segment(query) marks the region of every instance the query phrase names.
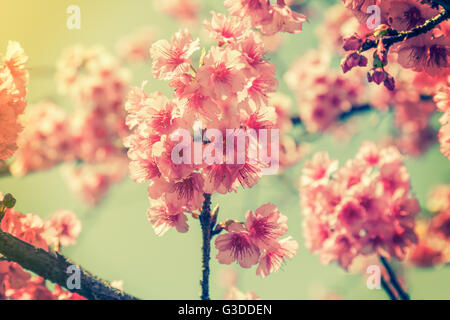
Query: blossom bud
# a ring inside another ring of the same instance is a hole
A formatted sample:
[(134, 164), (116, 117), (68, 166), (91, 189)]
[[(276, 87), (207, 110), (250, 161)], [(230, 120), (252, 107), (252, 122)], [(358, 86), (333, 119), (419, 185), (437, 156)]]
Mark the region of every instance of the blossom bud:
[(385, 71), (381, 68), (376, 68), (371, 70), (370, 70), (368, 74), (368, 81), (371, 82), (376, 82), (374, 83), (379, 84), (381, 83), (386, 79), (386, 75)]
[(15, 206), (16, 200), (10, 193), (6, 193), (4, 197), (2, 202), (3, 206), (9, 209), (13, 208)]
[(343, 43), (344, 41), (343, 47), (345, 51), (355, 50), (359, 50), (361, 47), (363, 41), (362, 40), (357, 34), (355, 34), (349, 37), (343, 38)]
[(217, 206), (212, 210), (211, 215), (211, 225), (215, 225), (217, 221), (218, 213), (219, 215), (219, 205), (215, 205)]
[(384, 81), (384, 86), (389, 90), (393, 91), (395, 88), (395, 81), (393, 77), (391, 75), (387, 74), (387, 76), (385, 80)]
[(224, 221), (221, 225), (224, 229), (226, 229), (231, 225), (234, 223), (239, 222), (236, 220), (232, 219), (228, 219)]
[(368, 61), (367, 62), (367, 58), (361, 55), (354, 51), (355, 52), (348, 53), (343, 59), (341, 63), (341, 66), (344, 73), (345, 73), (352, 69), (353, 67), (358, 66), (366, 66)]
[(368, 60), (365, 56), (361, 55), (360, 54), (360, 59), (358, 65), (358, 66), (363, 67), (367, 66), (368, 62)]

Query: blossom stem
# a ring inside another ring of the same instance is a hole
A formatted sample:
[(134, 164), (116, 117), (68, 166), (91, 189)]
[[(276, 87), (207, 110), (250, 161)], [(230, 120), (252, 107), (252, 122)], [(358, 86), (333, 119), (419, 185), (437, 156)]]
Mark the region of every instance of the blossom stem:
[(389, 296), (390, 300), (398, 300), (396, 296), (393, 292), (389, 285), (385, 279), (383, 275), (381, 278), (381, 285), (383, 289), (387, 294)]
[(0, 254), (8, 261), (16, 262), (24, 268), (50, 281), (66, 288), (70, 291), (91, 300), (135, 300), (138, 299), (122, 291), (112, 287), (108, 282), (100, 279), (86, 270), (82, 267), (78, 266), (78, 273), (80, 277), (80, 286), (68, 286), (68, 278), (75, 273), (67, 273), (68, 268), (76, 264), (57, 252), (52, 251), (48, 252), (42, 249), (33, 246), (7, 233), (0, 230)]
[(410, 300), (409, 294), (403, 289), (399, 282), (395, 273), (392, 268), (388, 262), (385, 257), (380, 257), (380, 260), (383, 265), (388, 273), (390, 282), (393, 288), (397, 291), (398, 295), (401, 299), (402, 300)]
[(211, 194), (204, 193), (204, 200), (201, 213), (199, 218), (201, 226), (202, 232), (202, 277), (200, 282), (201, 288), (201, 300), (210, 300), (209, 290), (210, 262), (211, 240), (212, 223), (211, 214)]

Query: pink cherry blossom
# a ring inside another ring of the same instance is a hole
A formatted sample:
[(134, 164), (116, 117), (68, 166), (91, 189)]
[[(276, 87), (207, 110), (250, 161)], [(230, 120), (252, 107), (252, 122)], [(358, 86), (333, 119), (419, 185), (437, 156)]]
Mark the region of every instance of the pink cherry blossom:
[(288, 230), (287, 221), (287, 217), (280, 213), (275, 205), (268, 203), (258, 208), (254, 213), (251, 211), (247, 211), (246, 216), (245, 226), (249, 233), (249, 236), (254, 243), (262, 250), (266, 250), (270, 251), (278, 247), (278, 243), (277, 239), (285, 234)]
[(432, 38), (427, 34), (411, 39), (393, 48), (393, 51), (397, 53), (398, 57), (398, 61), (403, 67), (412, 69), (417, 72), (425, 71), (432, 76), (441, 75), (445, 73), (445, 69), (449, 67), (448, 61), (450, 53), (450, 40), (444, 35), (436, 39)]
[(302, 32), (302, 24), (307, 21), (306, 17), (300, 13), (294, 12), (286, 5), (280, 5), (276, 4), (271, 6), (269, 11), (269, 15), (261, 22), (261, 32), (265, 35), (273, 35), (279, 32), (285, 32), (292, 33), (296, 34)]
[(243, 19), (239, 17), (233, 16), (227, 16), (223, 14), (212, 11), (211, 13), (212, 17), (211, 21), (205, 21), (204, 24), (205, 29), (209, 32), (210, 37), (218, 41), (219, 46), (220, 46), (226, 43), (238, 41), (238, 39), (241, 39), (249, 29), (249, 21), (245, 18)]
[(306, 17), (299, 13), (292, 11), (284, 1), (277, 1), (277, 4), (271, 5), (269, 0), (225, 0), (225, 5), (232, 16), (245, 17), (250, 19), (252, 27), (260, 29), (263, 34), (269, 36), (281, 32), (298, 33), (302, 31), (302, 24), (307, 21)]
[(123, 179), (127, 173), (127, 160), (121, 157), (119, 158), (111, 158), (107, 161), (103, 162), (88, 164), (84, 164), (80, 166), (74, 166), (68, 165), (63, 168), (63, 176), (67, 182), (70, 189), (73, 192), (89, 206), (96, 206), (105, 196), (111, 187)]
[(428, 5), (424, 4), (420, 4), (419, 2), (408, 0), (401, 0), (397, 1), (388, 1), (389, 8), (385, 11), (387, 11), (387, 19), (392, 27), (399, 31), (404, 31), (409, 30), (417, 26), (425, 23), (425, 21), (435, 16), (438, 12), (438, 10), (433, 9)]
[(197, 76), (198, 82), (216, 98), (221, 99), (225, 96), (232, 94), (230, 93), (238, 92), (244, 89), (245, 79), (241, 71), (245, 66), (242, 60), (242, 56), (238, 51), (227, 48), (223, 49), (218, 47), (212, 47), (204, 59), (204, 65), (199, 68), (197, 72)]
[(119, 60), (108, 52), (105, 48), (98, 46), (88, 47), (80, 46), (76, 46), (68, 49), (64, 52), (57, 64), (56, 78), (59, 88), (59, 92), (72, 98), (78, 107), (82, 109), (94, 110), (100, 113), (108, 113), (109, 117), (115, 116), (120, 117), (124, 117), (123, 104), (127, 94), (128, 81), (130, 77), (129, 70), (123, 67)]
[(22, 118), (22, 122), (25, 129), (20, 135), (18, 141), (19, 148), (16, 154), (14, 161), (11, 166), (11, 173), (16, 176), (22, 176), (30, 172), (48, 169), (63, 161), (72, 161), (75, 157), (74, 147), (75, 148), (74, 140), (69, 127), (69, 119), (66, 113), (59, 107), (50, 102), (43, 101), (35, 105), (30, 105)]
[(175, 227), (178, 232), (183, 233), (188, 231), (187, 219), (185, 215), (171, 205), (170, 202), (158, 201), (152, 201), (152, 206), (147, 210), (147, 215), (154, 229), (156, 235), (161, 236), (165, 234), (170, 228)]
[[(275, 65), (267, 65), (267, 67), (259, 69), (259, 75), (255, 77), (248, 79), (248, 83), (244, 90), (241, 94), (241, 96), (245, 96), (247, 100), (257, 106), (264, 105), (268, 105), (269, 95), (275, 92), (278, 86), (278, 83), (275, 77)], [(242, 101), (246, 99), (241, 97)]]
[(264, 42), (261, 39), (255, 32), (247, 32), (240, 41), (232, 43), (231, 46), (235, 49), (241, 52), (243, 57), (247, 64), (247, 71), (251, 74), (258, 72), (259, 68), (268, 68), (268, 62), (264, 58), (266, 51)]
[(270, 2), (267, 0), (225, 0), (224, 3), (231, 15), (242, 17), (250, 17), (252, 22), (252, 26), (255, 27), (260, 24), (262, 20), (266, 19), (269, 14), (268, 14)]
[(195, 51), (199, 49), (199, 40), (193, 40), (191, 35), (187, 29), (185, 29), (176, 33), (172, 38), (170, 42), (166, 40), (159, 40), (153, 44), (150, 50), (150, 54), (153, 62), (152, 69), (154, 77), (165, 80), (170, 80), (181, 73), (188, 72), (192, 63), (190, 57)]
[(278, 247), (268, 251), (264, 252), (261, 256), (260, 261), (258, 267), (256, 271), (257, 275), (259, 275), (263, 278), (271, 273), (276, 272), (280, 269), (283, 263), (285, 258), (293, 258), (296, 254), (298, 247), (298, 243), (290, 237), (279, 240)]
[(58, 245), (64, 246), (75, 245), (78, 237), (81, 232), (81, 222), (72, 211), (68, 210), (59, 210), (54, 212), (50, 219), (46, 221), (45, 226), (47, 230), (51, 229), (50, 233), (56, 237)]
[(235, 261), (243, 268), (249, 268), (253, 265), (257, 264), (260, 256), (260, 251), (252, 241), (251, 241), (248, 233), (240, 223), (234, 222), (227, 229), (228, 233), (220, 235), (216, 238), (215, 243), (216, 247), (219, 251), (217, 258), (220, 263), (226, 264), (230, 264)]
[(152, 180), (152, 184), (148, 188), (148, 194), (151, 199), (157, 199), (162, 198), (166, 201), (177, 207), (186, 207), (194, 209), (200, 208), (203, 200), (203, 177), (198, 173), (194, 172), (181, 178), (175, 179), (169, 182), (162, 178)]
[(300, 118), (310, 132), (325, 131), (331, 129), (336, 125), (340, 115), (349, 110), (353, 106), (358, 106), (363, 104), (363, 92), (364, 86), (362, 73), (352, 75), (348, 74), (343, 75), (337, 71), (330, 68), (330, 61), (331, 57), (328, 52), (320, 50), (310, 50), (302, 57), (297, 59), (285, 75), (285, 80), (292, 91), (296, 94)]
[(304, 165), (302, 174), (300, 182), (301, 182), (301, 185), (316, 185), (325, 184), (328, 182), (331, 175), (338, 167), (338, 161), (330, 159), (327, 153), (316, 153), (313, 157), (313, 159)]

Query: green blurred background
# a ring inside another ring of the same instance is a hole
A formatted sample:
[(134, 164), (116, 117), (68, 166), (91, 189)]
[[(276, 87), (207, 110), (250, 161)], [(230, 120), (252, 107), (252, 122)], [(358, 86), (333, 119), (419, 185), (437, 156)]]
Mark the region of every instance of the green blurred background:
[[(18, 200), (16, 208), (23, 213), (32, 212), (45, 218), (59, 208), (70, 209), (77, 213), (84, 225), (77, 246), (65, 248), (63, 253), (92, 272), (108, 280), (123, 280), (125, 291), (144, 299), (198, 299), (199, 293), (201, 232), (197, 221), (190, 220), (190, 231), (182, 235), (172, 230), (160, 238), (155, 235), (145, 213), (148, 207), (146, 185), (135, 183), (129, 178), (114, 187), (101, 205), (93, 209), (88, 208), (71, 193), (60, 174), (61, 167), (47, 171), (31, 174), (23, 178), (0, 178), (0, 191), (12, 193)], [(42, 99), (51, 99), (68, 110), (74, 107), (68, 98), (58, 96), (53, 75), (55, 64), (63, 49), (78, 43), (89, 45), (102, 44), (113, 53), (118, 39), (144, 26), (152, 26), (158, 31), (158, 38), (169, 38), (180, 26), (177, 21), (155, 11), (152, 0), (39, 0), (2, 0), (0, 6), (0, 52), (4, 52), (8, 40), (19, 41), (30, 58), (31, 76), (28, 101), (34, 103)], [(323, 266), (317, 256), (311, 254), (304, 248), (301, 227), (302, 219), (298, 193), (295, 186), (303, 161), (280, 176), (265, 176), (256, 187), (225, 196), (213, 196), (213, 203), (221, 205), (220, 218), (242, 218), (246, 210), (255, 209), (263, 203), (274, 202), (289, 219), (289, 233), (301, 244), (297, 256), (289, 261), (279, 272), (262, 279), (255, 275), (255, 268), (247, 270), (233, 265), (239, 276), (238, 288), (244, 291), (255, 291), (262, 299), (307, 299), (322, 298), (324, 293), (335, 293), (345, 299), (386, 299), (383, 290), (367, 290), (364, 277), (347, 273), (335, 265)], [(312, 151), (327, 151), (342, 162), (354, 155), (363, 140), (377, 140), (387, 135), (391, 129), (391, 115), (372, 112), (353, 118), (360, 131), (345, 140), (326, 135), (315, 140)], [(315, 30), (329, 1), (315, 1), (308, 16), (311, 23), (304, 25), (304, 32), (298, 35), (284, 35), (284, 41), (278, 52), (269, 58), (276, 65), (280, 91), (294, 97), (282, 80), (282, 75), (295, 58), (317, 45)], [(428, 192), (437, 183), (450, 183), (449, 161), (439, 153), (439, 147), (436, 143), (423, 157), (407, 159), (407, 166), (411, 172), (412, 186), (421, 204), (425, 205)], [(412, 299), (450, 299), (450, 267), (437, 269), (408, 269), (405, 274)], [(131, 67), (133, 75), (132, 84), (139, 85), (145, 78), (150, 80), (149, 89), (170, 93), (167, 83), (152, 80), (150, 64)], [(223, 299), (224, 289), (219, 282), (220, 272), (230, 267), (219, 264), (212, 258), (211, 294), (213, 299)], [(66, 29), (67, 7), (73, 3), (81, 7), (81, 30)], [(222, 1), (203, 0), (202, 20), (208, 17), (209, 10), (224, 11)], [(212, 257), (217, 252), (213, 248)]]

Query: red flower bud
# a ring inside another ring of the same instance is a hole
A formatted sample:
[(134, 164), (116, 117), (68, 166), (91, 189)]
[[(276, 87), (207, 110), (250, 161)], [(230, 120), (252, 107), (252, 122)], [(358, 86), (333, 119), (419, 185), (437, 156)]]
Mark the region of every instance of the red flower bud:
[(367, 58), (359, 54), (355, 51), (349, 53), (342, 59), (341, 64), (342, 69), (344, 73), (345, 73), (352, 69), (353, 67), (358, 66), (366, 66), (368, 62)]
[(373, 77), (373, 81), (377, 84), (381, 84), (386, 78), (386, 74), (385, 71), (381, 68), (376, 68), (373, 72), (372, 79)]
[(389, 90), (393, 91), (395, 88), (395, 81), (393, 77), (391, 76), (392, 75), (386, 74), (387, 76), (385, 80), (384, 81), (384, 86)]
[(344, 41), (343, 47), (345, 51), (355, 50), (359, 50), (361, 48), (363, 40), (356, 34), (355, 34), (349, 37), (343, 38), (343, 43)]

